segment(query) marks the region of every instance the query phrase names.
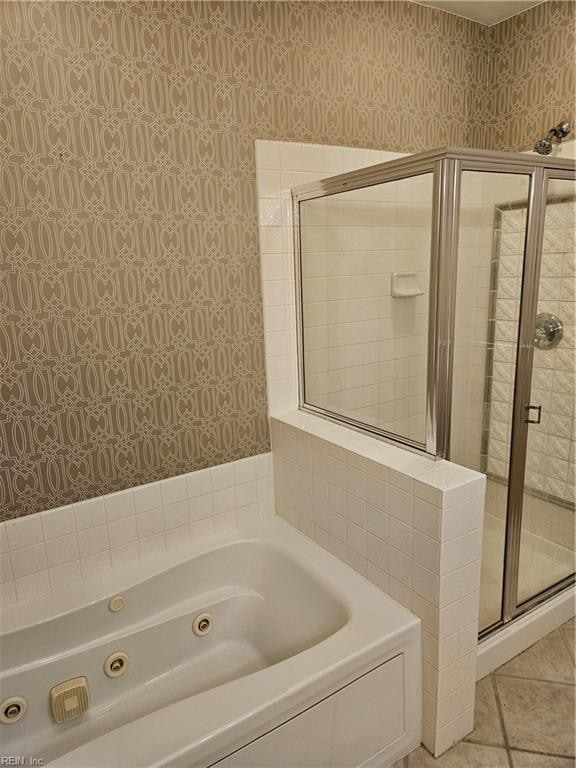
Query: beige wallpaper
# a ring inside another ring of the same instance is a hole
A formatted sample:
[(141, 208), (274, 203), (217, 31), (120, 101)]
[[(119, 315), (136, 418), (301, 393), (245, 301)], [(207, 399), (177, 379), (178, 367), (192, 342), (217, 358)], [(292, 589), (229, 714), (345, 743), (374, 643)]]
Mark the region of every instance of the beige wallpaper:
[(572, 1), (553, 1), (540, 4), (489, 29), (488, 47), (490, 67), (487, 97), (487, 148), (521, 152), (531, 148), (535, 140), (546, 135), (549, 129), (563, 119), (568, 119), (576, 132), (576, 3)]
[(254, 138), (276, 138), (417, 150), (458, 139), (474, 145), (478, 106), (472, 97), (482, 33), (477, 25), (411, 3), (268, 3), (12, 2), (2, 5), (1, 29), (2, 243), (0, 434), (0, 502), (3, 517), (20, 515), (268, 450), (255, 195)]
[(268, 448), (257, 236), (254, 139), (268, 138), (417, 151), (444, 144), (485, 146), (490, 47), (486, 28), (449, 14), (407, 2), (45, 2), (0, 3), (0, 252), (0, 519), (18, 516), (263, 451)]

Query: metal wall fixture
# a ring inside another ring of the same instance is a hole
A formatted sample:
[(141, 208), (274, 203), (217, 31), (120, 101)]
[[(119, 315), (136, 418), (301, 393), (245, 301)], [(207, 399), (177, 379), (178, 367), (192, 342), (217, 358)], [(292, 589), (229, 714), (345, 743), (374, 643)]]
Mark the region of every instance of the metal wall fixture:
[(534, 337), (534, 345), (536, 349), (543, 350), (550, 350), (557, 347), (563, 337), (563, 323), (559, 318), (552, 314), (544, 312), (538, 314), (536, 318)]
[(535, 152), (541, 155), (548, 155), (552, 152), (554, 141), (558, 144), (571, 133), (571, 127), (569, 122), (563, 121), (556, 126), (550, 129), (546, 137), (536, 141), (533, 148)]
[[(549, 181), (559, 179), (576, 180), (573, 161), (541, 155), (448, 148), (444, 148), (379, 164), (297, 187), (292, 190), (296, 289), (297, 334), (300, 408), (435, 457), (449, 459), (452, 400), (452, 384), (461, 176), (464, 171), (525, 175), (529, 179), (528, 214), (520, 310), (520, 325), (517, 345), (506, 532), (503, 602), (500, 622), (489, 629), (489, 633), (574, 583), (574, 574), (520, 605), (518, 599), (518, 577), (527, 440), (529, 424), (525, 420), (525, 405), (529, 402), (533, 357), (543, 231)], [(419, 442), (312, 404), (307, 397), (305, 362), (302, 281), (301, 205), (310, 200), (417, 176), (431, 172), (434, 176), (430, 263), (426, 427), (426, 440)], [(558, 140), (566, 136), (570, 125), (560, 124), (551, 138)]]

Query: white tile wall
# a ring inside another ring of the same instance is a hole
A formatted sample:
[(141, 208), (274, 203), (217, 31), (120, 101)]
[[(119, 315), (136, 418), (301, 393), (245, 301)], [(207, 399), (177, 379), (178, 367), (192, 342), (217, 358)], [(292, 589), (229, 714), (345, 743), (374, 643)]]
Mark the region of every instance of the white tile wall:
[(473, 715), (485, 476), (444, 461), (436, 462), (299, 411), (271, 418), (277, 509), (280, 515), (418, 615), (423, 621), (423, 741), (437, 756), (472, 729)]
[(292, 216), (290, 191), (292, 187), (329, 176), (403, 156), (401, 154), (351, 148), (270, 141), (256, 141), (257, 180), (259, 203), (260, 239), (266, 363), (269, 413), (280, 413), (296, 408), (298, 403), (296, 354), (295, 297), (292, 236)]
[[(489, 473), (507, 478), (516, 337), (521, 285), (523, 245), (526, 222), (526, 209), (506, 210), (505, 203), (528, 198), (527, 177), (465, 172), (462, 184), (463, 203), (459, 246), (452, 441), (452, 459), (474, 468), (480, 469), (488, 324), (494, 209), (496, 205), (503, 206), (501, 223), (498, 285), (494, 294), (496, 321), (494, 339), (494, 358), (490, 415), (490, 438), (487, 457)], [(574, 343), (574, 203), (548, 206), (545, 227), (538, 311), (562, 315), (567, 331), (557, 351), (535, 353), (533, 381), (534, 399), (546, 405), (542, 428), (531, 431), (527, 462), (527, 485), (570, 501), (574, 501), (574, 377), (573, 373)]]
[[(576, 438), (574, 404), (575, 380), (575, 345), (576, 299), (574, 288), (575, 263), (574, 232), (576, 223), (574, 202), (547, 205), (537, 312), (547, 312), (560, 317), (564, 324), (564, 334), (559, 346), (552, 350), (535, 350), (531, 402), (543, 405), (542, 424), (530, 430), (526, 463), (526, 486), (573, 503), (575, 498), (574, 478), (575, 474)], [(526, 209), (503, 212), (500, 251), (500, 260), (510, 261), (505, 278), (511, 282), (511, 294), (509, 298), (500, 281), (496, 295), (496, 345), (502, 345), (508, 337), (515, 335), (519, 304), (523, 246), (522, 235)], [(488, 450), (488, 472), (497, 476), (507, 477), (510, 446), (510, 423), (506, 417), (511, 413), (515, 368), (512, 360), (497, 360), (494, 365), (492, 391), (501, 407), (491, 411)]]
[(0, 524), (0, 602), (11, 602), (37, 596), (81, 578), (102, 574), (112, 568), (122, 567), (136, 560), (152, 556), (250, 519), (274, 514), (274, 493), (271, 452), (157, 482)]

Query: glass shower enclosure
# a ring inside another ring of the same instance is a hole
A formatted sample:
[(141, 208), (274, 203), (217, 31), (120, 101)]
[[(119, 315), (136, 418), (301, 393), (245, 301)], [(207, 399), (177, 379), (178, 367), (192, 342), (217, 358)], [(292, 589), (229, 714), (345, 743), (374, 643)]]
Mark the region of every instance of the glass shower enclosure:
[(533, 155), (462, 149), (443, 149), (390, 161), (292, 189), (295, 241), (299, 355), (300, 407), (408, 447), (487, 473), (487, 489), (482, 570), (480, 634), (486, 636), (574, 582), (575, 420), (575, 269), (576, 177), (573, 161)]

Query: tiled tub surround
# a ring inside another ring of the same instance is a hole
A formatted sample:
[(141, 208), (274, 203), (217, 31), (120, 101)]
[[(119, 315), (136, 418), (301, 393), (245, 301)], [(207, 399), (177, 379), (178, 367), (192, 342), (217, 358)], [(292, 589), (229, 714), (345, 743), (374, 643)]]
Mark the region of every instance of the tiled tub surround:
[(486, 478), (475, 472), (443, 461), (435, 462), (314, 416), (298, 411), (271, 418), (277, 512), (283, 517), (418, 615), (423, 623), (423, 742), (433, 753), (440, 754), (473, 729), (483, 507)]
[[(26, 720), (1, 732), (6, 754), (39, 754), (54, 768), (106, 767), (204, 768), (215, 765), (239, 768), (298, 768), (302, 766), (388, 765), (420, 743), (421, 621), (276, 515), (240, 524), (235, 528), (83, 584), (5, 609), (1, 630), (3, 654), (0, 700), (17, 692), (26, 694), (30, 705)], [(90, 712), (70, 728), (54, 723), (45, 704), (50, 686), (77, 674), (80, 668), (90, 686)], [(102, 670), (103, 660), (120, 646), (130, 657), (130, 672), (120, 680), (108, 681)], [(206, 637), (194, 637), (191, 626), (200, 612), (212, 615), (215, 629)], [(111, 594), (123, 594), (127, 608), (119, 613), (106, 610)]]
[(11, 602), (36, 596), (85, 578), (146, 558), (255, 518), (274, 514), (274, 495), (271, 453), (265, 453), (75, 504), (0, 523), (0, 602)]

